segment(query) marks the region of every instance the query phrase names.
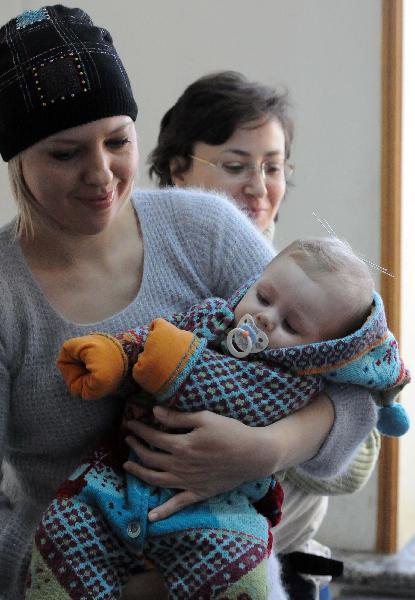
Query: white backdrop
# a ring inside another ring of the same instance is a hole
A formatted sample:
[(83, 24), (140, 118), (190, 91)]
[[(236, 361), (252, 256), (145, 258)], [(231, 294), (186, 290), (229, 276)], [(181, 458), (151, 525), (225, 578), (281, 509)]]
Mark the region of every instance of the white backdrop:
[[(300, 235), (318, 235), (323, 232), (310, 214), (315, 210), (332, 224), (338, 235), (347, 238), (357, 252), (379, 263), (380, 232), (381, 38), (381, 0), (259, 0), (252, 2), (237, 0), (130, 0), (77, 0), (66, 0), (68, 6), (79, 6), (91, 14), (95, 22), (110, 29), (116, 45), (129, 73), (139, 106), (138, 128), (142, 161), (139, 185), (147, 185), (145, 159), (155, 142), (161, 117), (187, 85), (202, 74), (221, 69), (233, 69), (272, 85), (287, 87), (292, 93), (296, 127), (293, 161), (296, 166), (295, 184), (281, 210), (276, 239), (279, 246)], [(377, 487), (375, 475), (365, 490), (353, 497), (334, 500), (320, 537), (329, 544), (348, 549), (372, 550), (375, 544)], [(0, 223), (8, 220), (14, 213), (7, 182), (5, 167), (0, 171)], [(38, 1), (10, 1), (0, 5), (0, 19), (2, 23), (27, 8), (38, 8)]]

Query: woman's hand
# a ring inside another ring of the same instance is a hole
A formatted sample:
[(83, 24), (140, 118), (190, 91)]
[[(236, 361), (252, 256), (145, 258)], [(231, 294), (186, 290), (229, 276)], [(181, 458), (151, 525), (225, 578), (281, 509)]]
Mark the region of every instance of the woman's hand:
[[(128, 421), (127, 426), (136, 436), (127, 436), (126, 441), (144, 464), (139, 464), (129, 461), (123, 465), (125, 470), (153, 486), (181, 489), (175, 496), (149, 513), (149, 519), (153, 521), (165, 518), (186, 506), (232, 489), (247, 481), (253, 480), (304, 462), (315, 455), (331, 429), (335, 417), (331, 401), (322, 393), (316, 399), (299, 411), (267, 427), (255, 428), (247, 426), (235, 420), (206, 411), (191, 413), (181, 413), (160, 407), (154, 407), (154, 414), (158, 421), (169, 429), (189, 430), (189, 433), (169, 433), (152, 428), (138, 421)], [(137, 437), (142, 439), (163, 452), (152, 450), (141, 444)]]
[(206, 411), (191, 413), (182, 413), (155, 406), (154, 413), (158, 421), (170, 429), (191, 430), (187, 433), (168, 433), (157, 430), (138, 421), (129, 421), (127, 427), (139, 437), (164, 452), (159, 452), (148, 449), (133, 436), (127, 436), (126, 441), (146, 466), (128, 461), (124, 466), (127, 471), (153, 486), (175, 488), (184, 490), (156, 509), (149, 513), (149, 520), (156, 520), (165, 518), (186, 506), (237, 487), (242, 482), (270, 474), (273, 469), (275, 461), (267, 446), (261, 440), (267, 428), (251, 428), (235, 420)]

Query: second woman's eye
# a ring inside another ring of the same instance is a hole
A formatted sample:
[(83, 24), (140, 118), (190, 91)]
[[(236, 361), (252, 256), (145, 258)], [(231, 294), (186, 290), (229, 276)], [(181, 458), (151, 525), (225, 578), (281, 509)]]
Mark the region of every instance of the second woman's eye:
[(231, 175), (238, 175), (244, 172), (246, 168), (246, 165), (242, 163), (236, 162), (228, 162), (226, 163), (222, 163), (222, 169), (227, 173)]
[(282, 172), (284, 168), (284, 164), (283, 163), (275, 162), (266, 162), (268, 163), (264, 163), (264, 168), (266, 173), (272, 175), (270, 174), (274, 174), (281, 173)]

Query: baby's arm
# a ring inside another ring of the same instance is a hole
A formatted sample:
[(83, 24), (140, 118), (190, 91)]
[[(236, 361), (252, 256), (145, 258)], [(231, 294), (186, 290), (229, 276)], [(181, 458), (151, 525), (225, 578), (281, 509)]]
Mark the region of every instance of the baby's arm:
[(147, 333), (147, 328), (144, 327), (114, 336), (103, 333), (92, 334), (67, 340), (63, 345), (58, 358), (57, 364), (72, 395), (78, 395), (87, 400), (98, 399), (115, 392), (130, 371), (132, 366), (136, 361), (139, 353), (142, 349)]
[[(67, 340), (63, 345), (57, 363), (59, 368), (71, 393), (87, 400), (101, 398), (109, 394), (116, 392), (125, 379), (131, 382), (131, 370), (142, 350), (148, 334), (148, 326), (142, 326), (114, 336), (99, 332)], [(193, 330), (208, 340), (214, 339), (233, 322), (233, 314), (227, 302), (219, 298), (209, 298), (205, 302), (191, 307), (188, 311), (171, 315), (165, 320), (182, 329)]]
[(133, 377), (140, 386), (155, 396), (159, 404), (164, 404), (181, 412), (190, 411), (209, 410), (218, 414), (237, 419), (247, 425), (258, 427), (268, 425), (298, 409), (309, 401), (314, 394), (320, 390), (321, 379), (313, 376), (295, 376), (288, 370), (269, 365), (263, 361), (250, 361), (237, 359), (208, 348), (206, 340), (197, 336), (190, 332), (181, 330), (161, 318), (153, 321), (142, 353), (133, 369)]

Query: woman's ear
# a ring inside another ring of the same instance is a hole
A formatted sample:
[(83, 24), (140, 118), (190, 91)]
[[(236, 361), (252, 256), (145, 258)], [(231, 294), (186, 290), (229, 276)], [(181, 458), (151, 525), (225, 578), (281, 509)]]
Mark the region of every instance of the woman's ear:
[(169, 163), (170, 175), (173, 185), (177, 187), (185, 187), (185, 178), (183, 177), (184, 173), (182, 169), (185, 163), (185, 159), (178, 157), (174, 157), (176, 158), (171, 159)]

